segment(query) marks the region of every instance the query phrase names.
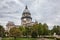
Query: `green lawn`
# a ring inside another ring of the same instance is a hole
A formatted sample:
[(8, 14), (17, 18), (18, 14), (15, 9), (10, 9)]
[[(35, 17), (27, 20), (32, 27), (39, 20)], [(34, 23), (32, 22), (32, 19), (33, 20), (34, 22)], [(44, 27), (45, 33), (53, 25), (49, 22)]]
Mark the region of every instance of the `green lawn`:
[(11, 38), (4, 38), (1, 40), (38, 40), (35, 38), (15, 38), (17, 39)]
[[(1, 40), (41, 40), (41, 38), (17, 38), (15, 39), (12, 37), (8, 38), (4, 38)], [(47, 40), (55, 40), (53, 39), (47, 38), (49, 39)]]

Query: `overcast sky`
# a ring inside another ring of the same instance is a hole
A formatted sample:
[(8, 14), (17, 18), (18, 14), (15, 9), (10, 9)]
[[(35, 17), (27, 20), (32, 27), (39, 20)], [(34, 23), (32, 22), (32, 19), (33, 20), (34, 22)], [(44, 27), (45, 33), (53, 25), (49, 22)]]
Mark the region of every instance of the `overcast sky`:
[(4, 26), (5, 28), (6, 23), (9, 21), (13, 21), (16, 25), (20, 25), (21, 23), (21, 17), (25, 7), (27, 5), (33, 19), (33, 21), (37, 20), (39, 22), (43, 23), (47, 23), (49, 25), (49, 29), (52, 29), (52, 26), (55, 25), (60, 25), (60, 0), (0, 0), (0, 24)]

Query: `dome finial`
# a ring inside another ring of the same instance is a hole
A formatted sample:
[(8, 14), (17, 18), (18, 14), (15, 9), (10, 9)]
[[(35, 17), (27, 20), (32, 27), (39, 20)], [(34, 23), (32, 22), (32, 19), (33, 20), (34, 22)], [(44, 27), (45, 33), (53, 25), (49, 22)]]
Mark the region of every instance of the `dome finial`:
[(27, 7), (27, 4), (25, 9), (29, 9)]

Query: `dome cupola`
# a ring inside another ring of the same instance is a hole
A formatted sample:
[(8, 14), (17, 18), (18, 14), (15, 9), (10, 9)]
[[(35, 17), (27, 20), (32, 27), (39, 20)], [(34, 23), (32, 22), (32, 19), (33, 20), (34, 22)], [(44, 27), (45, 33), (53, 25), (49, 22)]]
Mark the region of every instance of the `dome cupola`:
[(23, 10), (23, 15), (26, 14), (27, 14), (31, 15), (29, 11), (27, 6), (26, 5), (24, 12)]
[(24, 11), (23, 12), (21, 19), (21, 24), (24, 25), (30, 25), (31, 21), (32, 23), (32, 18), (27, 6), (26, 6)]

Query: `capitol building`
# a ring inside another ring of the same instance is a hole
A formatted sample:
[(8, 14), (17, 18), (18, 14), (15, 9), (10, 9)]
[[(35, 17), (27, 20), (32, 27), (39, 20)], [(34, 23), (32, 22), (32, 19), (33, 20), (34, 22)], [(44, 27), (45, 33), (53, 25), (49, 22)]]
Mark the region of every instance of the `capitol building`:
[(24, 26), (31, 26), (33, 24), (31, 14), (28, 9), (26, 5), (24, 12), (23, 10), (23, 13), (21, 19), (21, 25)]
[(17, 27), (17, 28), (21, 26), (26, 27), (34, 26), (32, 25), (38, 22), (37, 21), (33, 22), (32, 21), (31, 13), (29, 11), (27, 6), (26, 6), (22, 14), (21, 21), (21, 25), (15, 25), (13, 22), (9, 21), (8, 22), (6, 25), (8, 32), (11, 28), (16, 27)]

